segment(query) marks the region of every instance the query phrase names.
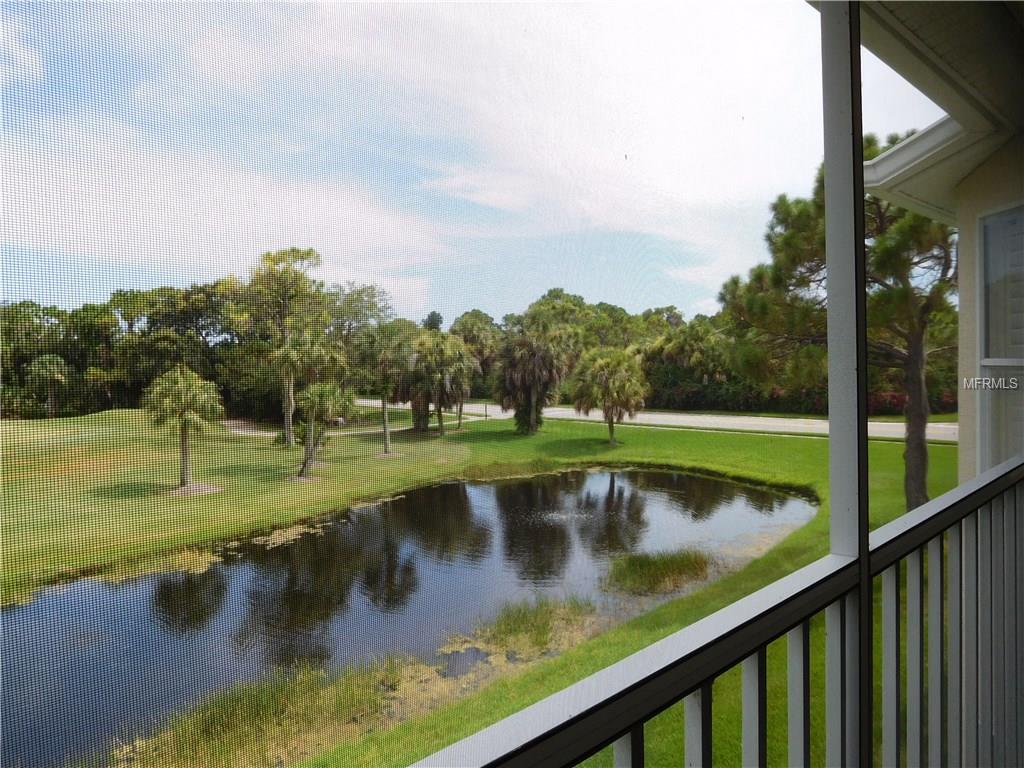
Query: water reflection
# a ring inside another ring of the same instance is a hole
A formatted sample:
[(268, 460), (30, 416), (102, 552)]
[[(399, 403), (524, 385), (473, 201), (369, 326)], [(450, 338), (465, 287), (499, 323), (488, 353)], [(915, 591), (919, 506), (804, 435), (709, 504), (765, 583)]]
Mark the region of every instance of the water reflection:
[(600, 492), (587, 489), (580, 495), (579, 508), (583, 513), (579, 525), (579, 532), (582, 539), (594, 553), (620, 554), (635, 551), (647, 526), (644, 514), (645, 504), (643, 492), (633, 484), (620, 482), (617, 473), (608, 473), (607, 487)]
[(449, 483), (417, 491), (382, 503), (379, 507), (383, 522), (399, 536), (410, 536), (422, 550), (437, 559), (449, 562), (457, 558), (464, 558), (471, 561), (479, 560), (485, 556), (491, 544), (491, 530), (474, 515), (467, 485), (463, 483)]
[[(32, 603), (3, 611), (4, 711), (3, 765), (59, 766), (106, 750), (115, 738), (129, 741), (215, 691), (235, 683), (256, 679), (285, 664), (312, 663), (334, 668), (389, 654), (412, 654), (431, 661), (450, 635), (469, 632), (493, 616), (503, 603), (533, 594), (578, 595), (612, 608), (616, 599), (601, 590), (611, 556), (696, 546), (726, 558), (759, 537), (774, 536), (809, 519), (814, 510), (806, 502), (759, 489), (674, 472), (572, 472), (488, 483), (447, 483), (349, 512), (315, 530), (273, 547), (251, 540), (223, 550), (223, 560), (202, 573), (166, 573), (112, 586), (87, 579), (41, 593)], [(441, 660), (450, 674), (467, 659)]]
[(391, 535), (385, 537), (381, 548), (364, 567), (362, 577), (362, 590), (376, 607), (387, 612), (399, 611), (407, 604), (411, 595), (417, 589), (418, 581), (414, 555), (410, 553), (405, 555), (400, 552), (399, 545)]
[(181, 572), (162, 575), (158, 578), (153, 595), (153, 607), (158, 620), (168, 628), (182, 633), (200, 629), (205, 626), (220, 608), (227, 589), (226, 577), (222, 568), (215, 564), (203, 573)]
[(505, 558), (514, 568), (519, 578), (531, 582), (549, 582), (562, 574), (569, 552), (569, 536), (566, 513), (576, 505), (567, 506), (563, 498), (566, 482), (565, 475), (547, 475), (534, 478), (532, 482), (502, 481), (495, 485), (495, 500), (502, 523)]

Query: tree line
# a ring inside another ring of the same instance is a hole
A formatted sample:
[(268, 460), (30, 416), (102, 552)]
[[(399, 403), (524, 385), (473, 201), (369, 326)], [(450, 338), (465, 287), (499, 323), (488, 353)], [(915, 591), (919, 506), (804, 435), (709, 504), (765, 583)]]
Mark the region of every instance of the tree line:
[[(478, 308), (463, 313), (444, 331), (444, 319), (435, 310), (419, 323), (397, 316), (387, 293), (376, 285), (326, 285), (311, 276), (321, 259), (315, 250), (295, 248), (264, 254), (245, 278), (229, 277), (188, 287), (114, 291), (106, 302), (65, 310), (28, 301), (0, 304), (3, 416), (30, 418), (146, 405), (159, 414), (159, 402), (183, 401), (204, 382), (228, 415), (280, 423), (284, 444), (304, 443), (303, 476), (313, 464), (327, 424), (350, 411), (355, 392), (381, 400), (385, 454), (391, 452), (387, 403), (410, 403), (414, 430), (446, 432), (445, 413), (454, 409), (460, 427), (464, 402), (471, 397), (493, 399), (515, 414), (516, 429), (530, 435), (542, 425), (544, 405), (571, 402), (582, 412), (602, 410), (614, 443), (614, 424), (645, 406), (665, 409), (826, 413), (827, 407), (825, 336), (823, 171), (819, 170), (810, 198), (777, 198), (765, 233), (771, 261), (725, 283), (719, 295), (721, 311), (688, 319), (673, 305), (635, 313), (605, 302), (593, 303), (559, 288), (550, 289), (521, 312), (497, 320)], [(907, 414), (907, 502), (926, 499), (927, 449), (924, 441), (928, 412), (956, 409), (956, 232), (871, 196), (865, 201), (868, 258), (871, 413)], [(865, 140), (865, 157), (873, 157), (903, 137), (890, 136), (885, 146), (869, 135)], [(171, 374), (160, 397), (151, 388), (163, 376)], [(202, 405), (195, 410), (211, 417), (220, 411)], [(295, 410), (304, 414), (303, 426), (296, 430)], [(203, 419), (178, 418), (196, 428)]]

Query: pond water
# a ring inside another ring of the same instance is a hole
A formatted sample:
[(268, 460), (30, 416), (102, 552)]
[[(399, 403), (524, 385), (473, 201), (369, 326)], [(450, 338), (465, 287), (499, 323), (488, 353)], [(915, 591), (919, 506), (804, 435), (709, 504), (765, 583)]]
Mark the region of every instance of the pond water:
[(814, 515), (810, 502), (761, 489), (675, 472), (625, 470), (566, 473), (489, 482), (454, 482), (418, 489), (401, 497), (342, 512), (320, 527), (274, 547), (248, 540), (223, 549), (223, 559), (201, 574), (174, 572), (145, 576), (118, 585), (88, 578), (40, 591), (32, 602), (3, 610), (3, 766), (55, 766), (106, 752), (116, 740), (127, 741), (158, 728), (169, 716), (234, 683), (257, 680), (275, 668), (307, 661), (333, 668), (389, 654), (412, 654), (438, 665), (443, 675), (474, 659), (441, 659), (436, 651), (452, 634), (467, 633), (493, 616), (505, 602), (539, 595), (588, 597), (604, 610), (614, 610), (617, 597), (601, 590), (611, 556), (699, 547), (725, 565), (741, 562)]

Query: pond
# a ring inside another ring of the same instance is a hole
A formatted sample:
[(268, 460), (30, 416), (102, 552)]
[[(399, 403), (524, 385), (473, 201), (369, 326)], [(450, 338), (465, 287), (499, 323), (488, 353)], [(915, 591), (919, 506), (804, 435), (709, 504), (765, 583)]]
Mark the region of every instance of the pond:
[(413, 655), (433, 663), (440, 661), (437, 651), (451, 635), (471, 632), (509, 601), (542, 595), (587, 597), (605, 611), (618, 611), (627, 601), (601, 588), (612, 556), (699, 547), (727, 567), (750, 559), (815, 514), (811, 502), (762, 489), (678, 472), (622, 470), (563, 473), (489, 482), (451, 482), (415, 490), (397, 498), (346, 511), (296, 537), (263, 537), (223, 547), (220, 560), (201, 573), (169, 572), (115, 584), (89, 578), (40, 591), (32, 602), (3, 610), (3, 766), (45, 768), (105, 753), (116, 740), (127, 741), (160, 727), (168, 718), (231, 684), (257, 680), (279, 667), (305, 661), (334, 668), (389, 654)]

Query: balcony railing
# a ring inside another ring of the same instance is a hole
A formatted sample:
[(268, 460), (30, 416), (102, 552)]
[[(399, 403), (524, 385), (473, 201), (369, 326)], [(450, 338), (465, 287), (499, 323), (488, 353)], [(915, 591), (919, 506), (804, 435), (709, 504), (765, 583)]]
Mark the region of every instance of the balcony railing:
[[(871, 533), (869, 547), (870, 576), (881, 578), (881, 636), (882, 764), (1010, 766), (1024, 760), (1024, 460), (1018, 457), (993, 469)], [(822, 612), (857, 610), (858, 558), (832, 554), (813, 563), (593, 675), (421, 761), (420, 766), (572, 766), (612, 744), (617, 768), (644, 766), (644, 724), (677, 702), (684, 701), (685, 754), (679, 758), (687, 766), (710, 766), (714, 707), (711, 695), (714, 679), (736, 666), (742, 666), (742, 764), (765, 765), (767, 748), (766, 648), (784, 635), (787, 643), (788, 733), (771, 735), (788, 740), (788, 766), (810, 765), (810, 621)], [(826, 630), (826, 676), (843, 694), (826, 698), (826, 739), (835, 744), (858, 744), (859, 724), (855, 693), (862, 663), (873, 671), (873, 658), (860, 659), (855, 620), (828, 623), (842, 632)], [(849, 749), (829, 749), (828, 764), (871, 763), (872, 755), (851, 759)]]

